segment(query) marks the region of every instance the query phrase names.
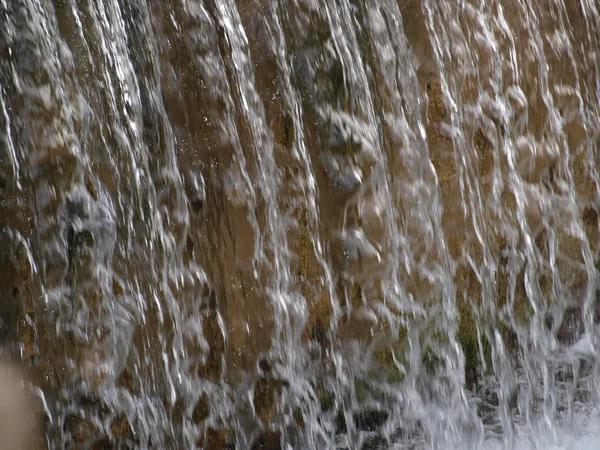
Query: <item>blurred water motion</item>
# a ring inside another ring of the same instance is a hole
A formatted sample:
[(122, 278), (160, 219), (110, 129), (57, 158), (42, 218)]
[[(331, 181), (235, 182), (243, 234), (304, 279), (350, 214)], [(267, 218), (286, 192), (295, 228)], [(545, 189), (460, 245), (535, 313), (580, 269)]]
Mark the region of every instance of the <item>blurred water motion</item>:
[(43, 408), (34, 413), (44, 425), (49, 449), (328, 449), (479, 448), (492, 445), (514, 448), (524, 432), (534, 442), (557, 442), (566, 433), (579, 434), (598, 399), (599, 250), (600, 18), (598, 2), (587, 0), (171, 0), (0, 0), (0, 332), (2, 349), (25, 365)]

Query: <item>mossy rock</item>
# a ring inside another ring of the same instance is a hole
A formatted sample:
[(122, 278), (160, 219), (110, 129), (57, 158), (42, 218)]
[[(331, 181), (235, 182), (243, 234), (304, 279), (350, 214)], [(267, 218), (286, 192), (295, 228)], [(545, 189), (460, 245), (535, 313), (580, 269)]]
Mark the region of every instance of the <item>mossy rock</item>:
[(326, 412), (331, 410), (335, 405), (335, 393), (332, 392), (325, 388), (321, 384), (316, 389), (322, 411)]
[(398, 334), (398, 338), (396, 343), (382, 347), (374, 352), (374, 359), (379, 365), (378, 369), (380, 378), (387, 383), (400, 383), (404, 380), (405, 374), (404, 372), (409, 365), (408, 355), (409, 349), (409, 345), (407, 337), (407, 333), (405, 329), (401, 329)]
[[(478, 328), (478, 324), (475, 315), (475, 309), (481, 302), (481, 285), (473, 269), (467, 265), (461, 265), (457, 270), (455, 274), (454, 281), (459, 291), (457, 297), (457, 304), (459, 316), (459, 322), (456, 338), (462, 349), (465, 360), (465, 371), (467, 387), (472, 390), (475, 386), (477, 374), (484, 365), (489, 366), (491, 363), (491, 348), (485, 336), (480, 336), (481, 332)], [(482, 352), (484, 356), (484, 361), (479, 360)], [(480, 340), (483, 348), (481, 353), (479, 346)], [(502, 286), (502, 279), (499, 284)]]
[(306, 423), (304, 418), (304, 414), (301, 408), (302, 407), (295, 407), (293, 411), (292, 416), (296, 425), (300, 427), (304, 427)]
[(426, 372), (430, 374), (434, 374), (442, 364), (441, 358), (433, 352), (430, 348), (426, 348), (422, 354), (421, 362), (423, 367)]
[(338, 410), (334, 418), (334, 426), (336, 435), (345, 434), (346, 434), (348, 430), (345, 415), (343, 407), (342, 409)]
[(354, 413), (353, 416), (354, 423), (357, 429), (363, 431), (374, 432), (379, 431), (385, 424), (389, 418), (389, 414), (386, 410), (372, 409), (359, 411)]
[[(479, 332), (473, 314), (468, 305), (463, 305), (463, 307), (459, 308), (460, 312), (459, 327), (457, 334), (457, 339), (462, 349), (465, 360), (465, 364), (467, 387), (472, 388), (477, 374), (483, 366), (484, 362), (488, 368), (491, 364), (491, 347), (485, 335), (479, 338)], [(483, 347), (483, 356), (485, 361), (480, 361), (480, 353), (479, 343), (480, 339)]]

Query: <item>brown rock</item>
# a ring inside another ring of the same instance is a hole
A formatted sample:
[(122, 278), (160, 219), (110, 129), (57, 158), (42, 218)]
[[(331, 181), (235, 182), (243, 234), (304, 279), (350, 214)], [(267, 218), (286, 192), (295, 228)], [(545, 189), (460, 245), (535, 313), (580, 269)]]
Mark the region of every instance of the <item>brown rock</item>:
[(427, 85), (427, 92), (429, 100), (428, 118), (431, 123), (437, 123), (443, 121), (447, 115), (447, 111), (446, 107), (440, 82), (436, 79), (431, 79)]
[(481, 176), (486, 176), (490, 174), (493, 168), (494, 162), (493, 152), (493, 148), (491, 143), (485, 135), (481, 129), (477, 129), (474, 136), (474, 143), (475, 149), (479, 158), (479, 172)]
[(431, 161), (435, 168), (440, 184), (445, 184), (449, 180), (456, 176), (456, 166), (454, 158), (451, 153), (447, 153), (439, 156), (432, 156)]
[(295, 137), (295, 131), (293, 119), (290, 115), (284, 113), (276, 117), (273, 124), (273, 130), (274, 138), (275, 142), (287, 148), (292, 148), (294, 143)]
[(98, 191), (92, 179), (91, 173), (88, 169), (85, 174), (85, 176), (84, 180), (86, 188), (93, 199), (96, 201), (100, 198), (99, 197)]
[(267, 379), (261, 378), (256, 383), (254, 393), (254, 404), (257, 414), (265, 423), (269, 423), (273, 421), (275, 417), (277, 405), (280, 399), (282, 389), (285, 384), (284, 381), (273, 379)]
[(233, 440), (233, 436), (230, 430), (226, 429), (220, 429), (216, 430), (210, 427), (206, 432), (204, 437), (195, 444), (200, 448), (207, 450), (235, 450), (235, 444)]
[(84, 418), (80, 416), (70, 415), (65, 420), (65, 430), (69, 432), (74, 442), (80, 443), (84, 443), (92, 439), (98, 432), (98, 428), (92, 423)]
[(111, 431), (113, 435), (117, 438), (125, 438), (129, 440), (133, 439), (133, 431), (130, 423), (126, 416), (122, 414), (115, 418), (111, 425)]
[(253, 444), (250, 450), (281, 450), (281, 433), (276, 431), (267, 431), (257, 438)]
[(207, 393), (203, 393), (198, 401), (195, 406), (192, 415), (192, 420), (195, 424), (199, 425), (206, 420), (210, 413), (210, 405)]

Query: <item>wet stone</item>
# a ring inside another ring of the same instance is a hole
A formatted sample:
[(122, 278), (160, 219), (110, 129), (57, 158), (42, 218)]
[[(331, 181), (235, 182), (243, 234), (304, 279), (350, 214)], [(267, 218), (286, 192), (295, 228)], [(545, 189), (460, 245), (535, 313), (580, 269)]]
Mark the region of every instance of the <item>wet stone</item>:
[(56, 185), (63, 187), (72, 181), (79, 159), (76, 153), (66, 143), (63, 145), (58, 145), (54, 147), (43, 150), (37, 153), (34, 159), (38, 164), (32, 169), (32, 174), (35, 179), (40, 178), (50, 179), (56, 182)]
[(253, 444), (250, 450), (282, 450), (281, 441), (281, 433), (277, 431), (267, 431), (257, 438)]
[(431, 161), (435, 169), (440, 184), (444, 184), (453, 179), (456, 175), (456, 164), (454, 158), (450, 153), (446, 155), (434, 156), (431, 157)]
[(254, 404), (258, 415), (263, 421), (268, 422), (272, 419), (284, 385), (287, 385), (284, 381), (273, 379), (259, 379), (255, 385), (254, 398)]
[(71, 229), (69, 235), (69, 245), (72, 247), (89, 247), (93, 246), (94, 242), (94, 237), (91, 231), (86, 229), (81, 230), (77, 230)]
[(332, 95), (336, 98), (340, 96), (344, 93), (345, 85), (345, 81), (343, 65), (342, 65), (341, 61), (337, 60), (331, 60), (330, 66), (327, 70), (327, 78), (330, 83), (330, 91)]
[(296, 407), (293, 412), (293, 418), (297, 426), (304, 427), (306, 423), (305, 422), (304, 415), (302, 410), (300, 407)]
[(120, 415), (111, 423), (111, 431), (113, 435), (117, 438), (124, 438), (128, 440), (133, 440), (133, 431), (131, 426), (126, 416), (124, 415)]
[(187, 193), (190, 205), (193, 211), (197, 213), (203, 210), (206, 199), (206, 186), (204, 178), (202, 174), (199, 170), (191, 170), (186, 173), (185, 180)]
[(23, 360), (30, 360), (35, 357), (39, 354), (39, 350), (36, 343), (37, 339), (36, 337), (35, 320), (33, 314), (27, 314), (23, 325), (22, 334), (22, 340), (24, 348), (23, 351)]
[(258, 364), (260, 370), (264, 371), (265, 372), (269, 372), (271, 371), (271, 367), (269, 363), (266, 359), (265, 360), (264, 358), (260, 360)]
[(98, 428), (94, 424), (82, 417), (73, 415), (70, 415), (65, 418), (64, 428), (75, 442), (84, 443), (90, 440), (96, 436), (98, 432)]
[(345, 140), (344, 132), (340, 124), (334, 122), (330, 124), (329, 137), (327, 144), (329, 148), (336, 149), (340, 149), (340, 150), (344, 148)]
[(210, 311), (215, 311), (217, 307), (217, 303), (216, 292), (213, 287), (208, 284), (206, 284), (203, 289), (202, 298), (205, 303)]
[(389, 445), (387, 441), (383, 436), (375, 435), (376, 436), (371, 436), (365, 439), (365, 441), (362, 446), (360, 450), (383, 450), (389, 448)]
[(584, 224), (590, 226), (598, 226), (598, 213), (596, 209), (597, 208), (587, 207), (583, 210), (581, 218)]
[(86, 188), (88, 192), (95, 201), (99, 200), (99, 196), (98, 191), (93, 180), (92, 179), (91, 172), (87, 169), (84, 180)]
[(499, 404), (499, 400), (497, 392), (495, 387), (491, 386), (484, 385), (479, 389), (478, 394), (482, 401), (492, 406), (497, 407)]
[(196, 404), (192, 413), (192, 421), (198, 425), (204, 422), (208, 417), (210, 413), (210, 405), (208, 395), (204, 392)]
[(68, 259), (65, 249), (58, 242), (54, 242), (44, 249), (44, 254), (45, 262), (44, 273), (46, 284), (47, 286), (54, 287), (62, 283), (67, 273)]
[(477, 387), (478, 382), (477, 369), (472, 364), (467, 362), (465, 365), (465, 385), (467, 389), (471, 391), (475, 391)]
[(222, 357), (225, 346), (218, 315), (211, 309), (203, 321), (203, 329), (204, 335), (208, 342), (210, 349), (209, 353), (205, 362), (199, 369), (199, 375), (203, 378), (215, 379), (221, 376), (223, 368), (222, 362)]
[(481, 129), (477, 129), (474, 136), (474, 145), (476, 150), (479, 157), (479, 172), (481, 176), (486, 176), (490, 174), (493, 168), (494, 161), (493, 158), (493, 147), (490, 141), (485, 135)]
[(186, 243), (184, 253), (184, 261), (187, 265), (194, 257), (194, 253), (195, 243), (193, 238), (189, 235), (186, 238)]
[(480, 401), (477, 405), (477, 412), (478, 416), (483, 418), (487, 418), (496, 414), (497, 410), (497, 406), (495, 406), (491, 404), (484, 401)]
[(360, 138), (353, 129), (356, 125), (352, 125), (352, 122), (346, 123), (342, 120), (338, 121), (332, 121), (329, 126), (329, 137), (327, 143), (327, 147), (337, 154), (350, 155), (358, 153), (362, 150), (363, 144)]
[(6, 190), (8, 186), (8, 179), (4, 171), (0, 171), (0, 193), (4, 193)]
[(334, 185), (336, 189), (340, 189), (346, 191), (355, 191), (362, 183), (362, 174), (360, 170), (355, 168), (349, 167), (341, 171), (335, 180)]
[(570, 364), (557, 367), (555, 373), (555, 378), (557, 382), (566, 383), (574, 382), (574, 375), (573, 368)]
[(90, 448), (92, 450), (114, 450), (114, 446), (107, 437), (102, 439), (94, 443)]
[(363, 173), (361, 169), (338, 155), (326, 152), (321, 155), (321, 162), (326, 173), (331, 180), (334, 187), (336, 189), (349, 192), (353, 192), (361, 185), (363, 178)]
[(325, 412), (331, 410), (335, 405), (335, 394), (332, 392), (320, 386), (317, 388), (317, 392), (321, 407), (321, 410)]
[(291, 149), (293, 146), (295, 138), (295, 130), (293, 118), (288, 114), (281, 114), (275, 118), (273, 125), (273, 130), (274, 138), (275, 142), (287, 148)]
[(427, 93), (429, 98), (428, 113), (428, 118), (431, 123), (439, 123), (447, 117), (447, 111), (440, 82), (437, 80), (432, 80), (427, 83)]
[(68, 266), (69, 274), (74, 277), (73, 282), (81, 281), (82, 277), (90, 274), (93, 266), (94, 258), (93, 250), (94, 242), (94, 237), (91, 231), (87, 229), (80, 229), (70, 228), (67, 236), (68, 248)]
[(562, 322), (557, 332), (556, 336), (560, 343), (569, 345), (578, 340), (584, 329), (584, 326), (581, 308), (570, 308), (565, 311)]
[(206, 433), (205, 436), (196, 443), (197, 447), (202, 448), (205, 450), (234, 450), (236, 448), (232, 432), (226, 429), (217, 429), (209, 428)]
[[(106, 404), (101, 398), (97, 392), (89, 391), (91, 392), (80, 392), (75, 395), (74, 398), (80, 406), (85, 410), (97, 415), (102, 419), (106, 418), (110, 413), (110, 408)], [(78, 387), (76, 389), (78, 390), (82, 387)]]
[(321, 318), (317, 318), (311, 328), (311, 339), (318, 343), (321, 348), (325, 348), (329, 343), (329, 334), (327, 330), (326, 326)]
[(113, 294), (115, 297), (119, 297), (123, 295), (124, 293), (123, 285), (122, 285), (120, 281), (115, 278), (113, 278)]
[(346, 434), (348, 430), (345, 416), (344, 411), (343, 409), (338, 411), (334, 419), (334, 424), (335, 432), (337, 435), (342, 434)]
[(577, 389), (574, 395), (574, 400), (578, 402), (585, 403), (589, 403), (592, 396), (592, 394), (586, 389)]
[(366, 410), (355, 413), (353, 417), (355, 425), (359, 430), (364, 431), (368, 431), (372, 432), (380, 430), (387, 421), (389, 417), (389, 413), (385, 411), (379, 410)]
[(136, 395), (140, 394), (140, 391), (138, 383), (136, 383), (136, 380), (129, 369), (124, 369), (120, 376), (117, 380), (117, 386), (125, 389), (132, 394)]

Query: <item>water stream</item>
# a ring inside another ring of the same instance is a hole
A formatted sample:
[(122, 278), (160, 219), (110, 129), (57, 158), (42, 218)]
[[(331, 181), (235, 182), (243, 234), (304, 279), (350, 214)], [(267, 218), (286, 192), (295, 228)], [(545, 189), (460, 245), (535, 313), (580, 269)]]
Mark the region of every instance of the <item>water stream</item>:
[(0, 0), (0, 346), (5, 357), (22, 363), (38, 400), (41, 429), (36, 449), (340, 449), (595, 448), (599, 445), (600, 245), (600, 4), (589, 0)]

